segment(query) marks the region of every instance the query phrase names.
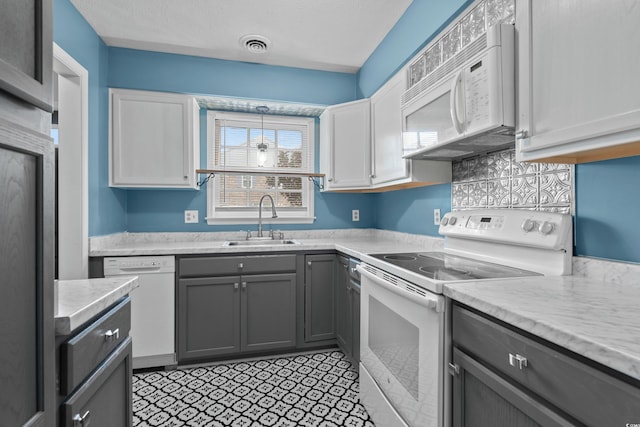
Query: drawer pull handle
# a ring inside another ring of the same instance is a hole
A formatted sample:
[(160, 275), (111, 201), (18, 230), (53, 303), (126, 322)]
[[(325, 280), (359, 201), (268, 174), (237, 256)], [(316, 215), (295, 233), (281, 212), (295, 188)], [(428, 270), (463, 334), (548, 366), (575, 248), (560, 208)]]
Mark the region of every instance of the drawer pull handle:
[(73, 427), (88, 427), (90, 423), (90, 411), (87, 411), (82, 417), (79, 413), (75, 414), (72, 419), (73, 423)]
[(528, 363), (527, 358), (521, 355), (517, 354), (513, 354), (509, 353), (509, 364), (514, 367), (516, 367), (520, 370), (522, 370), (527, 367)]
[(104, 337), (105, 337), (105, 341), (109, 342), (113, 341), (117, 341), (119, 338), (119, 328), (118, 328), (114, 330), (109, 330), (105, 332)]

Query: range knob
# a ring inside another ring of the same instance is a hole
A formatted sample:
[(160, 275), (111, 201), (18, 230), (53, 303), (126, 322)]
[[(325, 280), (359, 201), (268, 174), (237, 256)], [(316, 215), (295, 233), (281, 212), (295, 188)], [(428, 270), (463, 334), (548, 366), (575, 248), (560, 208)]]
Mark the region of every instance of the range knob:
[(450, 219), (446, 216), (442, 218), (441, 223), (444, 227), (445, 226), (448, 224), (449, 220)]
[(455, 216), (451, 216), (448, 222), (449, 222), (450, 226), (451, 224), (452, 226), (456, 224), (457, 220), (457, 219)]
[(546, 221), (539, 225), (539, 232), (544, 235), (548, 235), (552, 233), (554, 231), (555, 227), (554, 223)]
[(526, 233), (533, 231), (536, 226), (536, 222), (530, 219), (526, 219), (522, 224), (521, 227)]

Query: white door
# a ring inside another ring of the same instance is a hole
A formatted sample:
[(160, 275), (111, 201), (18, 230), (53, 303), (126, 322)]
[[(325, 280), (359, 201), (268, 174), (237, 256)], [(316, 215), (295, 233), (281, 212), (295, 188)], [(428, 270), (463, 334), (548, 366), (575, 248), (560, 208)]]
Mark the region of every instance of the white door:
[[(361, 275), (361, 365), (372, 378), (385, 399), (409, 427), (441, 426), (444, 406), (443, 388), (444, 330), (444, 297), (431, 293), (413, 285), (405, 285), (401, 279), (393, 283), (378, 277), (359, 267)], [(366, 382), (361, 387), (361, 399), (377, 425), (383, 421), (389, 425), (390, 416), (379, 403), (381, 396), (375, 396), (376, 390), (369, 390)], [(399, 420), (392, 425), (403, 425)]]
[(637, 81), (640, 67), (640, 8), (637, 1), (615, 0), (604, 2), (597, 0), (517, 0), (516, 28), (518, 32), (518, 112), (517, 129), (526, 132), (516, 143), (517, 160), (524, 161), (552, 158), (556, 161), (571, 163), (609, 158), (640, 153), (640, 103), (640, 86)]
[(376, 93), (371, 98), (372, 151), (372, 181), (374, 185), (391, 181), (407, 178), (409, 174), (408, 160), (403, 159), (401, 98), (405, 88), (405, 71), (400, 71)]
[(368, 99), (330, 106), (320, 118), (321, 130), (320, 140), (321, 146), (321, 164), (326, 175), (326, 189), (369, 188), (370, 182), (370, 104)]

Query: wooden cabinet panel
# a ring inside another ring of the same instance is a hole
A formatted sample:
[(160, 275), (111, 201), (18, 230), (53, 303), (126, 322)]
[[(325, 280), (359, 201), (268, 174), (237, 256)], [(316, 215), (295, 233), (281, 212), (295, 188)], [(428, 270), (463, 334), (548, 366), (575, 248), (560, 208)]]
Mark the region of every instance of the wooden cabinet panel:
[(352, 343), (352, 314), (350, 297), (349, 292), (349, 259), (338, 255), (336, 266), (337, 266), (335, 283), (336, 299), (336, 340), (341, 349), (349, 356), (351, 355)]
[(240, 276), (231, 276), (228, 277), (180, 279), (178, 285), (178, 357), (179, 361), (236, 353), (240, 351)]
[(65, 394), (69, 393), (86, 378), (89, 373), (110, 353), (126, 339), (129, 333), (131, 322), (131, 300), (127, 298), (118, 304), (90, 325), (83, 329), (79, 334), (62, 344), (61, 349), (61, 368), (63, 375), (60, 375), (61, 387), (61, 393)]
[(53, 98), (52, 83), (52, 0), (3, 0), (0, 6), (0, 88), (25, 101), (48, 112), (52, 111)]
[(305, 274), (305, 342), (319, 341), (331, 339), (335, 339), (336, 335), (335, 306), (336, 293), (335, 288), (335, 272), (336, 254), (320, 254), (318, 255), (308, 255), (304, 258), (306, 263)]
[(320, 162), (321, 172), (326, 174), (325, 190), (366, 187), (370, 186), (370, 106), (369, 99), (364, 99), (343, 104), (335, 105), (327, 108), (320, 118)]
[(117, 426), (132, 427), (132, 340), (128, 336), (120, 345), (87, 379), (78, 390), (71, 395), (61, 406), (62, 420), (62, 427), (68, 427), (89, 426), (94, 427), (110, 427)]
[(197, 177), (195, 171), (199, 166), (199, 107), (194, 98), (184, 95), (116, 89), (110, 89), (109, 164), (109, 186), (135, 188), (197, 188)]
[(452, 315), (452, 338), (454, 346), (473, 358), (481, 362), (498, 375), (518, 384), (525, 394), (538, 396), (545, 401), (538, 405), (554, 407), (582, 423), (594, 426), (624, 424), (629, 420), (640, 417), (640, 387), (618, 379), (577, 359), (521, 334), (517, 331), (498, 324), (490, 319), (455, 305)]
[(516, 5), (516, 20), (518, 60), (518, 109), (517, 128), (527, 133), (516, 141), (516, 155), (518, 161), (540, 160), (564, 163), (578, 163), (640, 154), (640, 89), (637, 80), (637, 71), (640, 67), (640, 55), (626, 53), (637, 52), (640, 47), (640, 28), (635, 23), (640, 20), (640, 9), (623, 0), (617, 0), (605, 3), (594, 0), (568, 0), (560, 2), (552, 0), (517, 0)]
[(53, 268), (53, 147), (48, 139), (38, 134), (0, 119), (0, 232), (0, 286), (2, 293), (0, 300), (0, 324), (2, 328), (2, 338), (0, 348), (0, 419), (5, 425), (20, 426), (26, 424), (37, 426), (51, 425), (55, 411), (54, 406), (55, 385), (54, 381)]
[(372, 183), (375, 185), (391, 181), (407, 178), (409, 174), (409, 167), (408, 160), (402, 158), (403, 152), (402, 133), (403, 129), (401, 109), (401, 98), (406, 87), (406, 73), (400, 71), (379, 90), (371, 98), (372, 146)]
[(243, 276), (241, 301), (242, 309), (241, 347), (242, 351), (260, 351), (280, 348), (295, 347), (296, 341), (296, 273), (274, 274)]

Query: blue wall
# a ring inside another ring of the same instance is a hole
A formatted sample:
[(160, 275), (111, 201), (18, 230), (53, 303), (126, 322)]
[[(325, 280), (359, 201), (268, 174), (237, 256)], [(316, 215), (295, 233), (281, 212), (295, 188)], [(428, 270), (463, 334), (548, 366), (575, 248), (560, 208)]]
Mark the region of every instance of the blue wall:
[(640, 217), (640, 157), (625, 158), (578, 165), (576, 167), (576, 255), (584, 255), (640, 263), (640, 227), (638, 221)]
[(88, 131), (89, 211), (89, 235), (100, 235), (114, 233), (126, 230), (126, 191), (108, 188), (108, 166), (106, 161), (108, 154), (108, 105), (107, 76), (108, 48), (70, 2), (69, 0), (54, 0), (54, 41), (89, 72), (89, 127)]

